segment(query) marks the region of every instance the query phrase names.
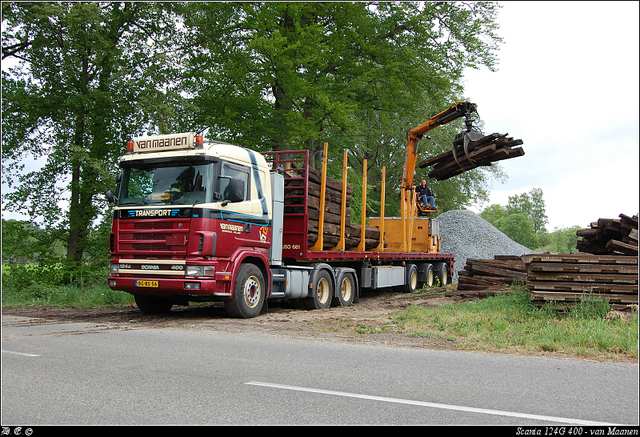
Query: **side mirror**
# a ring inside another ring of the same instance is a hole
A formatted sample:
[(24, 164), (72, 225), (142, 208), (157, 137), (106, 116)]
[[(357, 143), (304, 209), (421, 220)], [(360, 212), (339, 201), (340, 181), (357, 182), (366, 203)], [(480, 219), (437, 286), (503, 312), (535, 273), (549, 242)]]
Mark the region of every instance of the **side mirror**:
[(105, 194), (108, 202), (111, 203), (116, 203), (117, 199), (117, 198), (111, 190), (107, 190), (107, 191)]

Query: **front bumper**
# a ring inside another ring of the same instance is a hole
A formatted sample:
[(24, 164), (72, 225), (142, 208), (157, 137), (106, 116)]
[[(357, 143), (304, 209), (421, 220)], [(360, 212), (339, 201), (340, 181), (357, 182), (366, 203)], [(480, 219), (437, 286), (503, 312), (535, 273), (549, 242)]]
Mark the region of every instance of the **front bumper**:
[(137, 277), (119, 276), (111, 275), (108, 279), (108, 284), (111, 289), (123, 291), (133, 294), (143, 294), (161, 296), (184, 296), (189, 295), (225, 297), (230, 297), (232, 292), (230, 281), (219, 280), (207, 278), (192, 278), (186, 277), (178, 279), (151, 277)]

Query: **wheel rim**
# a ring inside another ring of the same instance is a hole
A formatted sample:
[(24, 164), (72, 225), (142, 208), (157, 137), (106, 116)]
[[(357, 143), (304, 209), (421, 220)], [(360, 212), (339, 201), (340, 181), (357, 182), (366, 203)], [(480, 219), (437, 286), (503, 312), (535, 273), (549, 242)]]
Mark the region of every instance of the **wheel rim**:
[(443, 267), (442, 270), (442, 284), (439, 285), (443, 286), (446, 286), (448, 282), (448, 273), (446, 267)]
[(340, 293), (343, 300), (343, 301), (348, 302), (351, 298), (353, 291), (353, 285), (351, 279), (347, 277), (344, 277), (341, 283)]
[(417, 270), (413, 270), (411, 273), (410, 280), (410, 285), (412, 290), (413, 290), (417, 289), (418, 277), (418, 275)]
[(318, 283), (317, 290), (317, 294), (318, 300), (322, 305), (328, 302), (330, 298), (330, 286), (328, 280), (325, 278), (321, 278)]
[(256, 276), (250, 276), (245, 283), (244, 292), (244, 298), (246, 305), (250, 308), (255, 308), (260, 300), (260, 296), (261, 292), (259, 280)]
[(431, 269), (428, 273), (427, 282), (428, 287), (432, 287), (434, 284), (434, 275), (432, 270)]

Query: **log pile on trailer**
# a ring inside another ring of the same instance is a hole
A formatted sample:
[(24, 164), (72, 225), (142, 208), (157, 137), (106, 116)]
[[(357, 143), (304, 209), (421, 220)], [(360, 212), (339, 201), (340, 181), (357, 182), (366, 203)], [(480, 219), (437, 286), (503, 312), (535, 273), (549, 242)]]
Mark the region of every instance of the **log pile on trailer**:
[(576, 231), (576, 236), (583, 238), (577, 242), (577, 248), (579, 252), (594, 254), (616, 254), (633, 256), (638, 254), (638, 215), (630, 217), (624, 214), (619, 214), (620, 219), (615, 219), (601, 218), (591, 224), (589, 228)]
[(454, 148), (450, 151), (441, 154), (421, 162), (418, 166), (422, 168), (433, 166), (433, 169), (428, 173), (428, 177), (438, 180), (445, 180), (480, 166), (489, 166), (494, 162), (521, 156), (525, 154), (523, 149), (519, 147), (524, 142), (520, 139), (514, 139), (506, 134), (501, 134), (495, 133), (467, 143), (466, 146), (462, 145)]
[(559, 302), (563, 305), (570, 305), (578, 302), (586, 296), (592, 296), (608, 300), (614, 309), (622, 309), (628, 305), (638, 304), (638, 256), (630, 256), (579, 254), (537, 254), (523, 256), (522, 259), (526, 266), (527, 276), (526, 285), (530, 293), (532, 300), (537, 306), (549, 301)]
[[(323, 249), (329, 250), (335, 247), (340, 240), (342, 205), (342, 182), (336, 179), (327, 177), (326, 184), (323, 229)], [(321, 183), (322, 177), (321, 172), (309, 167), (309, 179), (307, 200), (308, 210), (308, 245), (314, 245), (318, 238), (320, 213)], [(304, 193), (304, 181), (296, 171), (288, 170), (285, 174), (285, 205), (290, 205), (286, 212), (303, 213), (303, 207), (294, 207), (303, 203)], [(361, 224), (351, 223), (351, 202), (352, 186), (347, 184), (347, 190), (345, 206), (345, 250), (355, 249), (360, 244)], [(380, 239), (380, 229), (376, 227), (365, 226), (365, 250), (370, 250), (378, 246)]]

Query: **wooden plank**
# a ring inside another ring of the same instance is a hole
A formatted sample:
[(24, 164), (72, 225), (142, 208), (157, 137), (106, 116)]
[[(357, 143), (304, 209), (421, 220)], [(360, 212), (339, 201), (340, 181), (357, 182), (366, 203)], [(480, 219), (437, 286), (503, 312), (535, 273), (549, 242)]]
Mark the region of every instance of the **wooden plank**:
[(432, 171), (434, 173), (446, 172), (459, 167), (469, 166), (472, 168), (476, 166), (473, 161), (492, 154), (496, 151), (496, 145), (489, 145), (468, 153), (468, 158), (463, 151), (459, 154), (457, 154), (458, 159), (457, 163), (452, 156), (450, 160), (442, 161), (438, 162), (434, 167)]
[[(326, 211), (324, 215), (325, 223), (327, 222), (337, 224), (341, 224), (341, 214), (336, 214)], [(308, 208), (308, 216), (309, 220), (313, 220), (318, 221), (319, 219), (319, 210)], [(346, 227), (351, 227), (350, 218), (350, 209), (347, 209), (346, 214), (345, 221)]]
[(495, 260), (514, 261), (522, 262), (521, 256), (505, 255), (495, 255), (494, 258)]
[(466, 154), (462, 147), (458, 147), (450, 151), (444, 152), (439, 155), (428, 159), (418, 164), (418, 168), (424, 168), (432, 165), (435, 167), (429, 172), (428, 176), (437, 180), (445, 180), (457, 175), (481, 166), (491, 166), (492, 162), (513, 158), (524, 155), (524, 150), (518, 146), (523, 144), (523, 140), (510, 138), (502, 134), (495, 133), (481, 138), (468, 144)]
[(485, 265), (491, 267), (503, 269), (508, 270), (520, 271), (522, 272), (526, 271), (525, 264), (521, 260), (516, 261), (496, 259), (480, 259), (468, 258), (466, 261), (467, 265), (476, 265), (480, 264)]
[(603, 299), (607, 299), (611, 302), (630, 304), (638, 304), (638, 295), (616, 294), (615, 293), (586, 295), (583, 293), (576, 293), (566, 292), (562, 293), (552, 292), (537, 291), (530, 293), (531, 297), (531, 300), (554, 301), (569, 301), (578, 302), (584, 299), (585, 296), (602, 298)]
[[(376, 227), (369, 226), (365, 226), (365, 238), (370, 238), (379, 240), (380, 236), (380, 228)], [(355, 237), (359, 238), (361, 234), (361, 224), (352, 223), (350, 227), (350, 232), (351, 236), (355, 236)]]
[(533, 272), (529, 272), (526, 276), (527, 281), (557, 281), (561, 282), (565, 281), (570, 282), (593, 282), (613, 284), (638, 284), (638, 279), (637, 275), (609, 274), (579, 273), (575, 273), (543, 272), (539, 273)]
[(463, 280), (459, 275), (458, 288), (461, 289), (467, 289), (472, 286), (475, 287), (486, 287), (502, 285), (510, 285), (512, 281), (494, 277), (490, 276), (476, 276), (478, 275), (470, 277), (466, 275)]
[(526, 281), (526, 287), (531, 291), (547, 291), (570, 292), (604, 293), (621, 293), (638, 294), (638, 285), (596, 283), (569, 282), (547, 281)]
[(638, 256), (632, 256), (601, 255), (583, 254), (533, 254), (531, 255), (523, 255), (522, 258), (525, 263), (538, 262), (580, 263), (609, 264), (623, 264), (638, 265)]
[(603, 230), (596, 228), (590, 228), (586, 229), (578, 230), (576, 232), (576, 236), (591, 239), (596, 239), (596, 240), (605, 238), (605, 234)]
[[(342, 181), (334, 178), (327, 177), (326, 182), (326, 186), (341, 193), (342, 189)], [(322, 178), (322, 172), (310, 167), (309, 170), (309, 180), (317, 184), (321, 184)], [(351, 185), (347, 183), (347, 195), (352, 194), (353, 189)]]
[(491, 276), (498, 277), (503, 277), (508, 278), (515, 281), (517, 280), (524, 281), (527, 279), (527, 273), (523, 271), (522, 272), (508, 269), (504, 268), (495, 267), (482, 263), (473, 263), (472, 266), (472, 271), (475, 272), (484, 273)]
[(603, 239), (602, 241), (594, 240), (581, 240), (577, 241), (577, 248), (579, 252), (593, 254), (605, 255), (611, 252), (606, 248), (606, 244), (607, 240)]
[(611, 239), (606, 245), (608, 249), (620, 252), (626, 255), (638, 255), (638, 246), (622, 242), (622, 241), (615, 240)]
[(527, 272), (542, 272), (589, 273), (612, 274), (638, 274), (638, 265), (622, 264), (605, 264), (567, 263), (533, 262), (527, 265)]

